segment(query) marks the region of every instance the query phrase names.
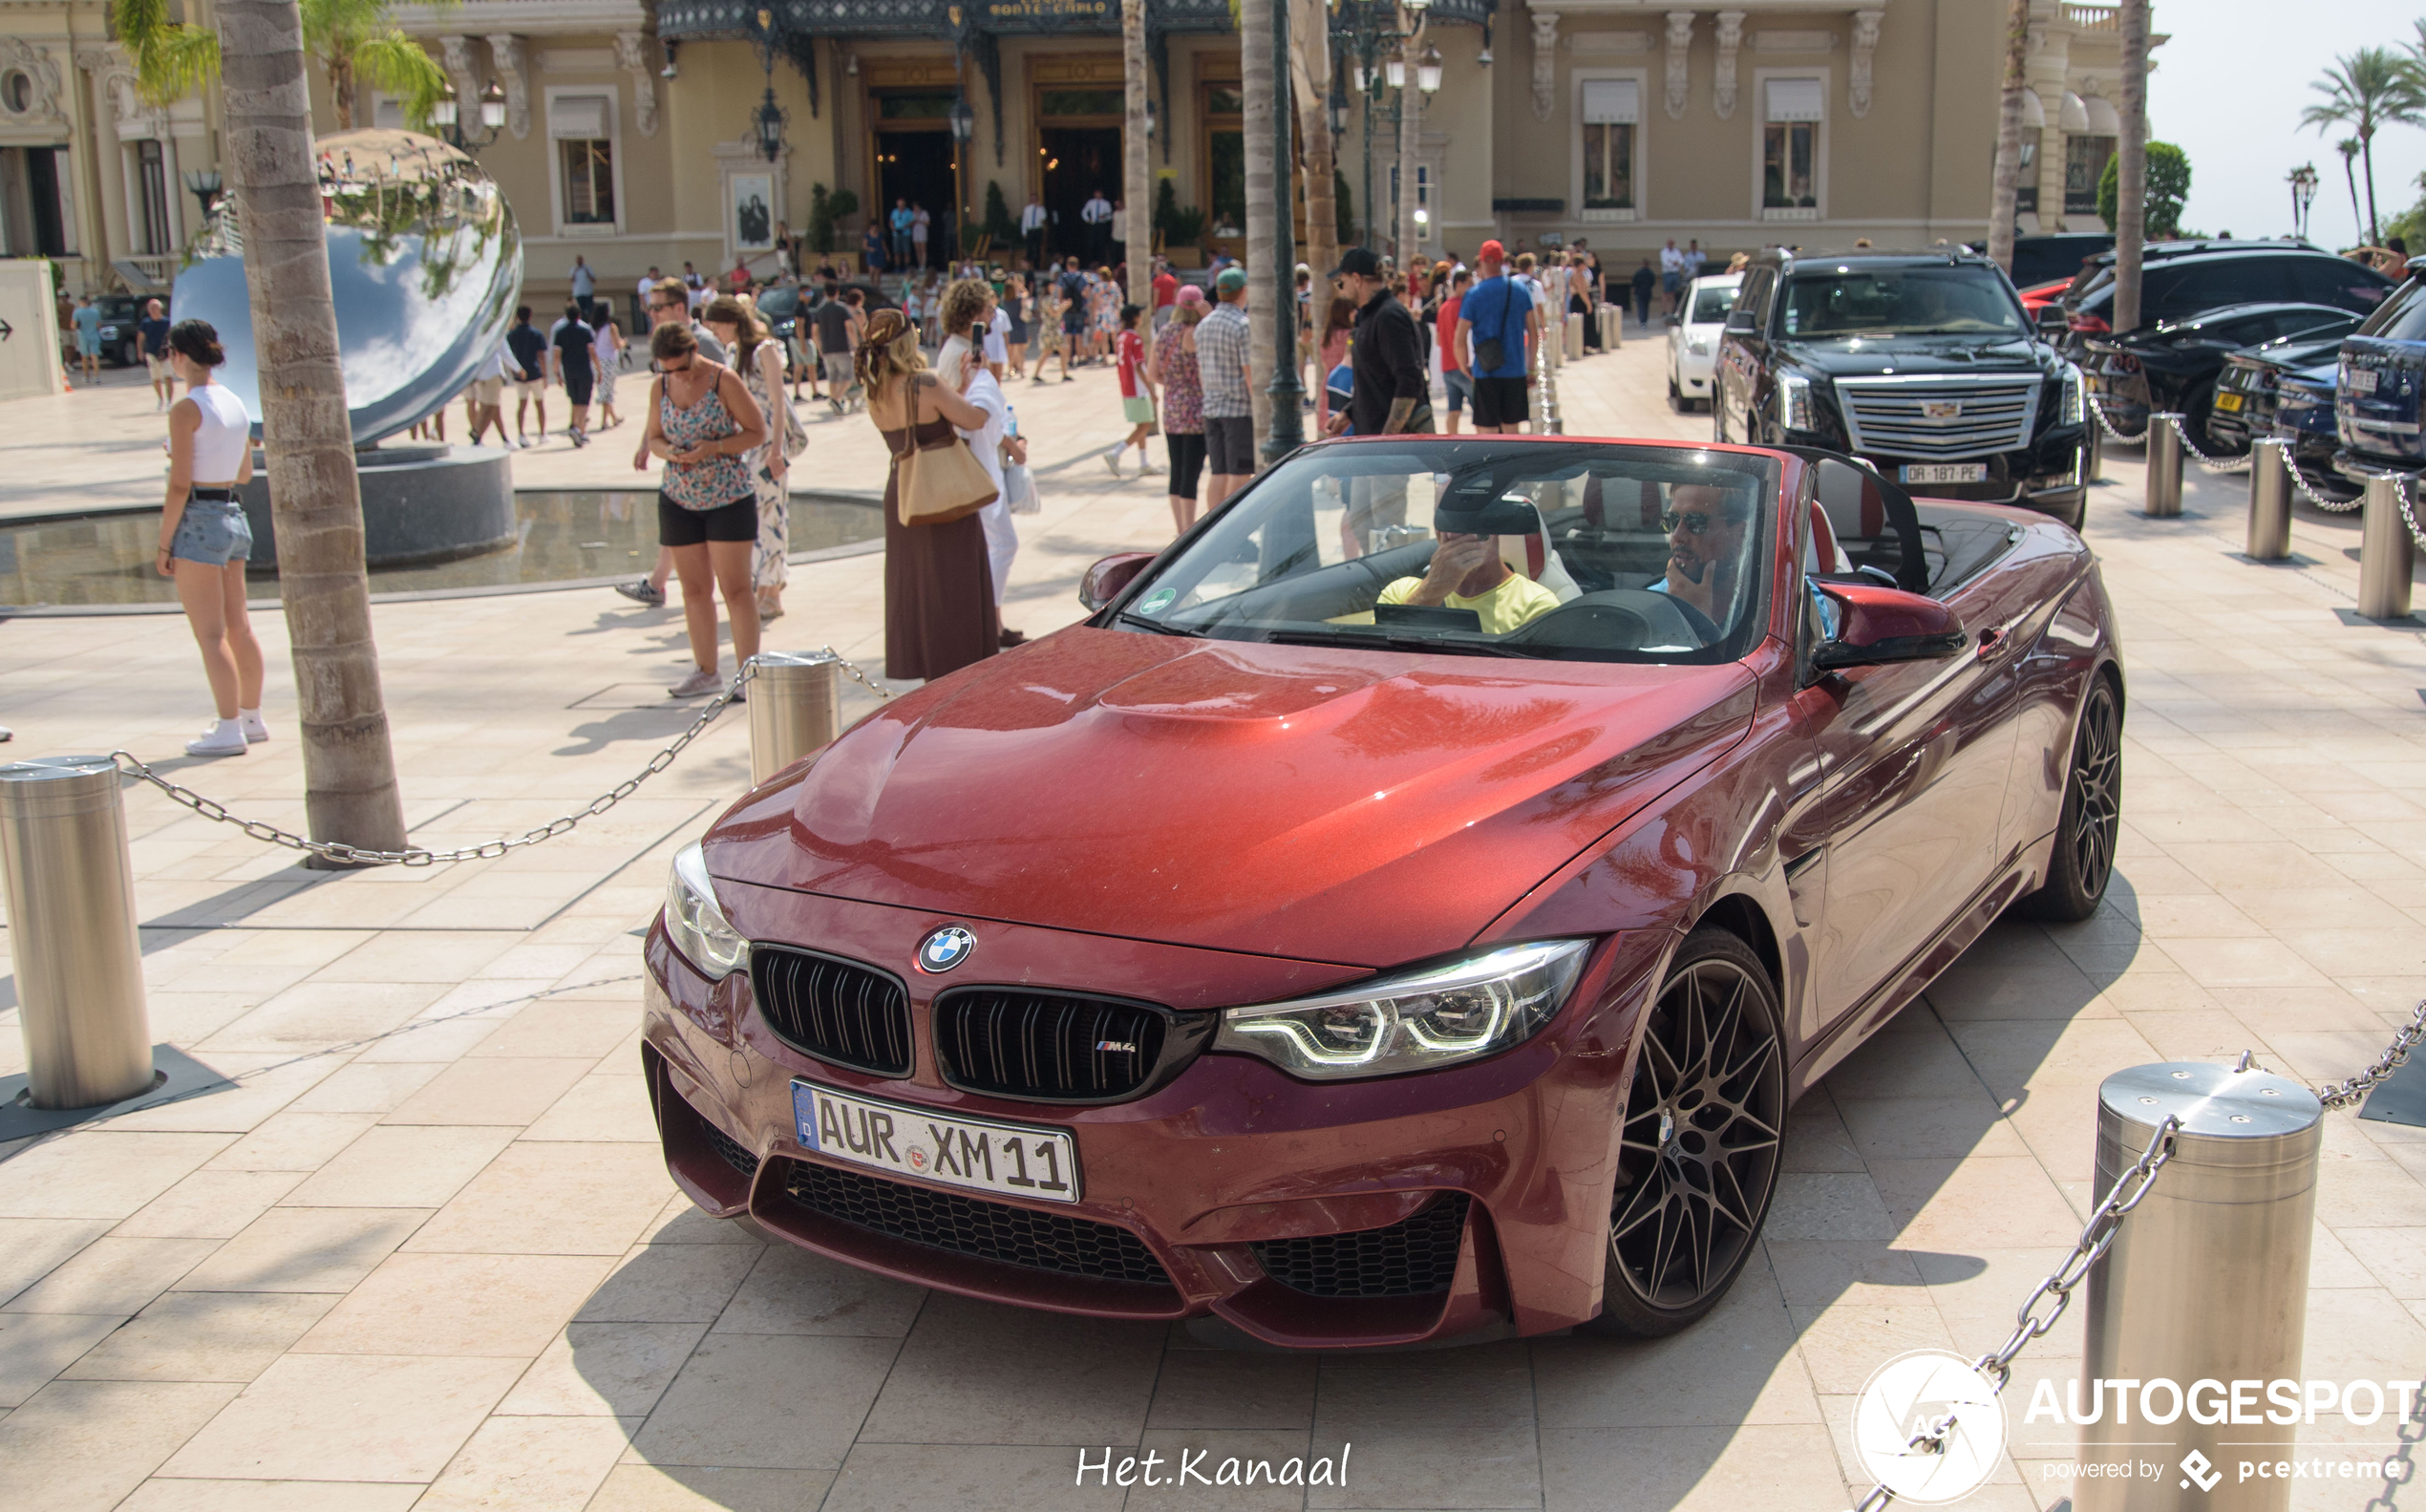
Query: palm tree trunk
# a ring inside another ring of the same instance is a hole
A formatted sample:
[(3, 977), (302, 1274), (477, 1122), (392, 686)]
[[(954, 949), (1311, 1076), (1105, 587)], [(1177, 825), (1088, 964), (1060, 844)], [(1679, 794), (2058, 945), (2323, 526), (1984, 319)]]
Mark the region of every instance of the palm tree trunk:
[(2367, 190), (2368, 245), (2382, 245), (2372, 160), (2372, 138), (2373, 134), (2372, 130), (2360, 135), (2362, 169)]
[(2010, 0), (2002, 102), (1994, 164), (1989, 257), (2011, 273), (2017, 215), (2016, 209), (2028, 41), (2029, 0)]
[[(1335, 148), (1328, 108), (1331, 62), (1328, 26), (1329, 11), (1321, 0), (1293, 0), (1291, 7), (1291, 46), (1298, 119), (1303, 133), (1307, 261), (1316, 273), (1315, 309), (1327, 309), (1325, 278), (1338, 261)], [(1314, 320), (1309, 319), (1298, 332), (1300, 351), (1311, 351)]]
[(2352, 204), (2354, 230), (2360, 229), (2361, 215), (2359, 199), (2353, 166), (2355, 143), (2347, 141), (2337, 145), (2345, 167), (2347, 185)]
[(1418, 234), (1415, 214), (1416, 207), (1416, 155), (1420, 133), (1422, 94), (1417, 84), (1416, 53), (1413, 38), (1401, 45), (1405, 63), (1405, 86), (1399, 93), (1398, 188), (1396, 213), (1397, 258), (1401, 272), (1413, 270), (1417, 257)]
[(2149, 43), (2149, 0), (2122, 0), (2119, 18), (2121, 36), (2121, 132), (2117, 154), (2117, 203), (2116, 286), (2112, 315), (2113, 330), (2119, 333), (2135, 330), (2139, 325), (2142, 261), (2145, 232), (2145, 157), (2147, 138), (2147, 57)]
[(1274, 322), (1282, 302), (1292, 295), (1293, 270), (1277, 266), (1274, 198), (1274, 133), (1273, 13), (1268, 0), (1246, 0), (1239, 9), (1244, 102), (1243, 132), (1246, 229), (1247, 309), (1250, 322), (1249, 358), (1255, 438), (1259, 454), (1271, 430), (1270, 398), (1266, 390), (1275, 371)]
[(297, 0), (219, 0), (227, 183), (244, 215), (245, 264), (261, 383), (260, 398), (283, 603), (300, 706), (309, 830), (313, 838), (369, 848), (400, 849), (406, 839), (371, 622), (358, 481), (342, 375)]
[(1146, 117), (1148, 73), (1144, 35), (1143, 0), (1122, 0), (1121, 14), (1124, 72), (1123, 193), (1127, 237), (1125, 251), (1129, 300), (1148, 312), (1142, 325), (1149, 341), (1152, 333), (1152, 268), (1153, 224)]
[(355, 80), (351, 59), (343, 56), (330, 58), (327, 69), (330, 92), (330, 101), (337, 128), (342, 132), (354, 129)]

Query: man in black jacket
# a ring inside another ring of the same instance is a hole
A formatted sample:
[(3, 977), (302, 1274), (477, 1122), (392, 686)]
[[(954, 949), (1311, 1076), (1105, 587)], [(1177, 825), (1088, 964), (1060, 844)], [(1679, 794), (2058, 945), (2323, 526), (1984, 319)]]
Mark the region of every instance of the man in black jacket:
[(1333, 415), (1326, 434), (1336, 436), (1351, 427), (1357, 436), (1413, 433), (1430, 434), (1434, 428), (1422, 335), (1409, 310), (1393, 296), (1375, 253), (1357, 246), (1347, 251), (1333, 276), (1357, 309), (1352, 330), (1352, 394), (1345, 413)]

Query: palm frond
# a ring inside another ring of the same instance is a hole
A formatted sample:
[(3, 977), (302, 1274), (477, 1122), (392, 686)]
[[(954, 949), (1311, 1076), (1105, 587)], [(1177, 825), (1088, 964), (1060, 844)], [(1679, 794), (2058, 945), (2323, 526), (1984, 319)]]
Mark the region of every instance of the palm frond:
[(138, 94), (148, 103), (164, 106), (180, 99), (217, 75), (220, 57), (217, 32), (171, 20), (166, 0), (112, 0), (112, 27), (136, 67)]
[(415, 40), (394, 27), (357, 41), (351, 52), (356, 72), (368, 82), (399, 97), (408, 125), (415, 130), (427, 130), (432, 110), (450, 84), (440, 65)]

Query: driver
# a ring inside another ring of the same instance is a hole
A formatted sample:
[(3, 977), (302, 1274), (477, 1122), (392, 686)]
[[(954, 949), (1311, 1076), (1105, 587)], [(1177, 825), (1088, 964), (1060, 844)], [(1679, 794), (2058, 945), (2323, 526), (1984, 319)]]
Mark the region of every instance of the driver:
[(1554, 591), (1509, 568), (1500, 557), (1499, 536), (1528, 534), (1539, 526), (1532, 505), (1496, 500), (1479, 509), (1458, 510), (1445, 504), (1436, 511), (1435, 523), (1438, 543), (1423, 578), (1404, 577), (1386, 585), (1377, 598), (1379, 604), (1472, 609), (1479, 614), (1482, 633), (1506, 635), (1560, 606)]
[(1751, 500), (1716, 486), (1705, 484), (1676, 484), (1670, 487), (1668, 506), (1660, 521), (1669, 538), (1670, 554), (1664, 578), (1648, 586), (1651, 591), (1667, 593), (1700, 611), (1712, 624), (1724, 628), (1732, 617), (1752, 512)]

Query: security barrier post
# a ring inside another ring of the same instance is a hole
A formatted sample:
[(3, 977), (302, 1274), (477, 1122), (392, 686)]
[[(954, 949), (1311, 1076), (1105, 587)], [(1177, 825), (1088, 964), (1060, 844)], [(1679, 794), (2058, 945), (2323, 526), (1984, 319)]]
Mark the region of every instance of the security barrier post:
[(2254, 440), (2251, 451), (2248, 520), (2245, 555), (2255, 561), (2278, 561), (2289, 556), (2290, 495), (2287, 459), (2288, 442), (2270, 437)]
[(748, 702), (753, 784), (762, 782), (780, 770), (833, 740), (840, 732), (841, 659), (827, 651), (808, 653), (761, 652), (754, 659)]
[[(2193, 1503), (2208, 1512), (2287, 1512), (2292, 1487), (2271, 1477), (2242, 1480), (2229, 1471), (2242, 1460), (2289, 1459), (2296, 1427), (2208, 1409), (2206, 1383), (2300, 1378), (2316, 1178), (2322, 1136), (2322, 1103), (2309, 1088), (2270, 1073), (2196, 1061), (2139, 1066), (2116, 1074), (2101, 1085), (2096, 1131), (2096, 1189), (2103, 1191), (2137, 1161), (2167, 1117), (2180, 1120), (2169, 1161), (2088, 1276), (2080, 1403), (2106, 1406), (2081, 1432), (2081, 1460), (2163, 1458), (2164, 1473), (2154, 1477), (2082, 1477), (2074, 1482), (2075, 1512), (2171, 1512)], [(2175, 1468), (2195, 1454), (2227, 1473), (2193, 1500), (2177, 1485), (2202, 1467)], [(2168, 1395), (2167, 1386), (2199, 1397), (2197, 1411)]]
[(2404, 514), (2400, 478), (2381, 473), (2370, 478), (2364, 486), (2358, 612), (2363, 617), (2380, 620), (2402, 619), (2411, 612), (2414, 545)]
[(0, 893), (4, 893), (32, 1107), (77, 1110), (120, 1101), (151, 1089), (155, 1078), (118, 766), (109, 756), (85, 756), (27, 760), (0, 766)]
[(2146, 430), (2146, 466), (2143, 515), (2154, 518), (2177, 517), (2181, 514), (2181, 436), (2174, 426), (2179, 416), (2163, 414), (2151, 414)]

